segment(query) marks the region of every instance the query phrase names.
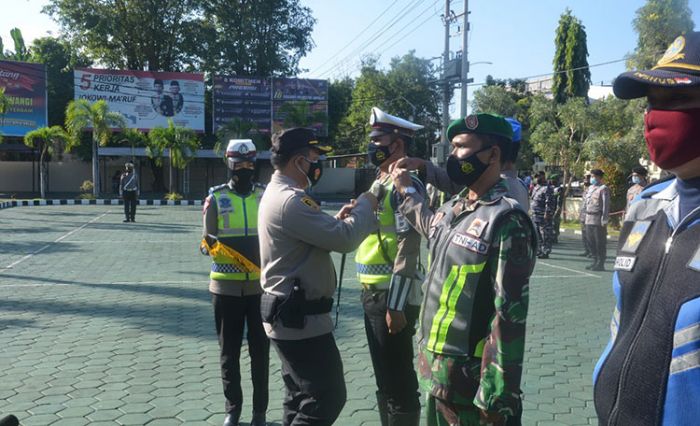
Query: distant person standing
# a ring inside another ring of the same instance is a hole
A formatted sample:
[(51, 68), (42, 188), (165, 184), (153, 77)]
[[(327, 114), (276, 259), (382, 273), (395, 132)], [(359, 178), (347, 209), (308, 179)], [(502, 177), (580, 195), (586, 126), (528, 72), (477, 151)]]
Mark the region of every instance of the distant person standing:
[(553, 229), (552, 238), (552, 244), (558, 244), (558, 239), (560, 232), (561, 217), (564, 203), (563, 192), (563, 188), (559, 180), (559, 175), (555, 173), (549, 176), (549, 184), (553, 190), (555, 209), (552, 224)]
[(626, 198), (627, 200), (626, 206), (626, 210), (628, 210), (631, 203), (637, 195), (641, 193), (647, 184), (647, 179), (648, 173), (647, 169), (641, 166), (633, 168), (631, 178), (632, 182), (632, 186), (628, 189)]
[(604, 265), (606, 257), (607, 233), (607, 225), (609, 218), (610, 196), (610, 191), (603, 181), (604, 175), (603, 171), (599, 169), (593, 169), (591, 172), (591, 185), (586, 206), (586, 217), (585, 221), (588, 238), (590, 244), (589, 248), (593, 257), (593, 263), (585, 268), (589, 270), (600, 271), (604, 271)]
[(586, 174), (583, 181), (582, 188), (581, 201), (579, 211), (579, 221), (581, 229), (582, 240), (584, 248), (584, 252), (579, 255), (582, 257), (591, 257), (590, 243), (589, 243), (587, 230), (586, 229), (586, 210), (589, 192), (591, 188), (590, 179), (590, 174)]
[(122, 222), (135, 222), (135, 218), (136, 206), (138, 202), (139, 190), (139, 181), (138, 176), (134, 169), (134, 164), (128, 161), (125, 165), (125, 172), (121, 175), (119, 187), (119, 194), (123, 198), (124, 206), (125, 220)]
[(532, 210), (532, 217), (538, 236), (538, 248), (537, 257), (543, 259), (548, 259), (551, 249), (552, 221), (555, 209), (555, 202), (552, 187), (548, 184), (544, 172), (540, 172), (537, 176), (536, 185), (532, 192), (531, 206)]

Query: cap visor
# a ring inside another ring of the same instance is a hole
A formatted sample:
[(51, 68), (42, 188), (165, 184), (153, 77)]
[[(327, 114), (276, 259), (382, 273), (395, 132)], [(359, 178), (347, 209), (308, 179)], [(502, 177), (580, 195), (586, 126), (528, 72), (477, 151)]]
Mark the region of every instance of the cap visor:
[(616, 97), (623, 99), (632, 99), (646, 96), (649, 86), (657, 87), (674, 88), (691, 87), (700, 85), (700, 76), (689, 74), (685, 72), (658, 69), (656, 70), (632, 71), (623, 73), (614, 80), (613, 87), (613, 91)]
[(328, 145), (323, 145), (320, 144), (316, 145), (310, 145), (310, 147), (315, 149), (321, 152), (326, 153), (327, 153), (333, 150), (333, 147), (332, 147)]
[(369, 137), (372, 138), (380, 137), (391, 133), (392, 132), (382, 129), (374, 129), (369, 133)]

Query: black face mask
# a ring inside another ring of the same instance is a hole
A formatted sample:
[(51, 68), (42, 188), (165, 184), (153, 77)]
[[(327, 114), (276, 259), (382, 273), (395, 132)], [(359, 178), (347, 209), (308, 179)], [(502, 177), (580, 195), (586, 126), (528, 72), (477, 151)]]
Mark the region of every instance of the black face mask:
[(391, 154), (389, 150), (390, 145), (384, 146), (378, 145), (370, 141), (368, 148), (368, 152), (369, 160), (374, 166), (378, 167), (388, 159)]
[(486, 147), (464, 158), (459, 158), (454, 155), (449, 155), (446, 166), (446, 170), (449, 177), (454, 183), (468, 187), (478, 180), (483, 174), (489, 165), (481, 161), (477, 156), (477, 154), (492, 147)]
[[(315, 162), (310, 161), (306, 157), (302, 157), (309, 165), (309, 170), (304, 174), (306, 175), (309, 187), (314, 186), (320, 179), (322, 175), (323, 169), (322, 164), (320, 159)], [(303, 174), (303, 169), (297, 165), (297, 166)]]
[(250, 192), (252, 188), (255, 171), (254, 169), (248, 169), (244, 168), (244, 169), (233, 170), (231, 173), (232, 178), (234, 182), (234, 188), (238, 193), (242, 194), (246, 194)]

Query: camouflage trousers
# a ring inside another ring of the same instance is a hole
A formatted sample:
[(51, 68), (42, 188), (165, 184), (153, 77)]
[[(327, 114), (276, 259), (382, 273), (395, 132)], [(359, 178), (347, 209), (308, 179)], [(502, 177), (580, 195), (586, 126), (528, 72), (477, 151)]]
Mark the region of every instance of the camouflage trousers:
[(428, 399), (426, 405), (426, 422), (427, 426), (478, 426), (482, 425), (503, 426), (517, 426), (521, 425), (521, 421), (519, 417), (509, 417), (500, 421), (491, 423), (481, 423), (479, 410), (473, 405), (461, 405), (440, 399), (432, 395), (428, 394)]
[(553, 228), (551, 219), (539, 222), (534, 222), (537, 231), (538, 237), (538, 256), (543, 255), (549, 255), (551, 251), (553, 234)]

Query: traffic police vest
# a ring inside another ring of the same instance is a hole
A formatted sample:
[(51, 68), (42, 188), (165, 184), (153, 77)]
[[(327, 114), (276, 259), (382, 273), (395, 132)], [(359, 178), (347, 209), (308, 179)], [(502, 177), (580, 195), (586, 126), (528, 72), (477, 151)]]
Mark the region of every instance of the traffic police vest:
[(700, 206), (684, 218), (676, 218), (672, 183), (662, 182), (646, 189), (631, 206), (620, 233), (618, 250), (613, 278), (613, 287), (616, 303), (610, 326), (610, 340), (596, 366), (593, 374), (595, 407), (600, 423), (606, 425), (684, 425), (697, 424), (700, 413), (700, 285)]
[[(255, 189), (246, 196), (242, 196), (230, 190), (227, 184), (213, 189), (212, 193), (217, 206), (217, 221), (218, 233), (217, 237), (219, 241), (237, 251), (257, 265), (259, 265), (259, 247), (257, 231), (258, 201)], [(213, 256), (210, 277), (214, 280), (230, 280), (243, 281), (256, 280), (260, 278), (260, 274), (243, 272), (228, 259), (221, 256)]]
[[(490, 204), (483, 204), (471, 212), (465, 211), (456, 216), (452, 208), (461, 198), (456, 196), (437, 211), (429, 232), (430, 250), (432, 265), (425, 285), (418, 337), (419, 344), (430, 352), (456, 356), (481, 356), (485, 338), (489, 332), (489, 323), (493, 314), (493, 288), (487, 267), (488, 254), (499, 229), (499, 224), (504, 215), (515, 213), (527, 217), (517, 201), (505, 197), (495, 200)], [(529, 217), (526, 222), (531, 225), (533, 238), (531, 243), (533, 252), (536, 244), (534, 229)]]
[[(362, 284), (375, 285), (390, 282), (393, 270), (393, 261), (396, 257), (398, 249), (397, 240), (397, 217), (401, 228), (409, 226), (401, 214), (395, 211), (393, 204), (393, 194), (394, 186), (390, 179), (385, 185), (386, 194), (378, 214), (379, 232), (371, 234), (363, 241), (357, 250), (355, 258), (358, 279)], [(383, 252), (379, 244), (383, 244)]]

